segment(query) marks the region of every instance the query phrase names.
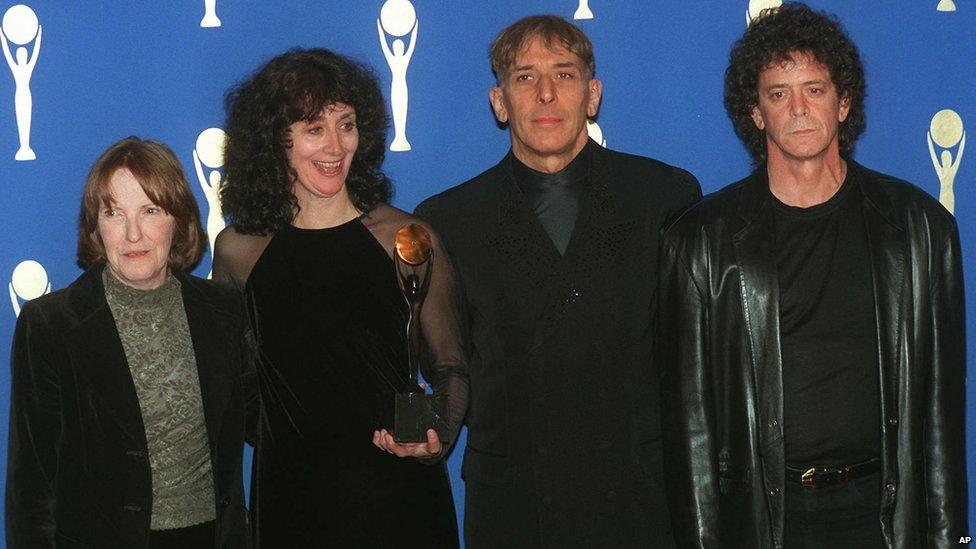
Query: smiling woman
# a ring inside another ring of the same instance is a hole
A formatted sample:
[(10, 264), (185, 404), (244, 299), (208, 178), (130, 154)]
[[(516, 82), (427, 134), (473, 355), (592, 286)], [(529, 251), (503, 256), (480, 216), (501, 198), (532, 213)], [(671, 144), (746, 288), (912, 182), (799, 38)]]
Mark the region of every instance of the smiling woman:
[(309, 228), (316, 223), (317, 216), (310, 210), (317, 203), (339, 196), (335, 201), (342, 203), (350, 216), (358, 215), (359, 211), (349, 199), (348, 190), (344, 185), (359, 142), (355, 108), (343, 103), (332, 103), (310, 120), (299, 120), (290, 125), (286, 134), (291, 146), (285, 150), (289, 165), (296, 171), (296, 180), (293, 186), (293, 193), (299, 205), (299, 216), (304, 217), (303, 221), (296, 220), (296, 224)]
[(234, 222), (216, 238), (214, 278), (244, 292), (258, 342), (263, 419), (256, 449), (252, 513), (258, 544), (267, 547), (389, 547), (403, 544), (404, 524), (424, 524), (424, 529), (411, 531), (409, 544), (448, 548), (458, 544), (456, 521), (447, 474), (441, 461), (452, 445), (466, 407), (468, 387), (459, 334), (453, 274), (434, 234), (435, 260), (420, 323), (430, 357), (422, 371), (436, 393), (448, 394), (450, 430), (444, 441), (431, 428), (424, 443), (395, 443), (389, 417), (397, 393), (421, 391), (408, 375), (406, 332), (410, 312), (396, 280), (392, 252), (398, 229), (417, 220), (387, 204), (391, 185), (380, 169), (384, 154), (387, 123), (383, 100), (371, 71), (325, 49), (293, 50), (274, 59), (229, 94), (223, 209)]

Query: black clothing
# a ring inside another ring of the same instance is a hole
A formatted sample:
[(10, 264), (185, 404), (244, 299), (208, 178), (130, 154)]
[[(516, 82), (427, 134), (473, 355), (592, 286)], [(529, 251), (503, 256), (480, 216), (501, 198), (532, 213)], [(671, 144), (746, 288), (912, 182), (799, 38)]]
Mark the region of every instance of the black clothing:
[(789, 207), (773, 197), (773, 235), (780, 293), (780, 331), (783, 367), (783, 430), (787, 463), (799, 466), (843, 466), (878, 458), (880, 454), (880, 392), (877, 367), (877, 342), (868, 245), (859, 206), (862, 196), (850, 177), (826, 203), (808, 208)]
[(214, 521), (208, 521), (200, 524), (181, 528), (162, 530), (150, 530), (148, 549), (202, 549), (214, 547)]
[(880, 472), (848, 482), (814, 490), (806, 489), (801, 484), (790, 483), (786, 485), (785, 507), (784, 544), (785, 549), (877, 549), (885, 547), (878, 518), (880, 509), (881, 479)]
[(511, 152), (499, 164), (474, 179), (424, 201), (415, 212), (439, 232), (458, 273), (469, 340), (472, 391), (467, 423), (469, 427), (462, 474), (466, 482), (465, 541), (470, 549), (485, 547), (666, 547), (671, 544), (669, 520), (662, 487), (657, 374), (650, 364), (657, 238), (662, 224), (700, 196), (698, 184), (689, 173), (653, 160), (607, 150), (590, 141), (592, 161), (578, 220), (565, 255), (560, 255), (515, 184)]
[(561, 170), (553, 174), (546, 174), (530, 168), (512, 155), (512, 165), (515, 181), (531, 210), (535, 213), (546, 232), (561, 255), (565, 253), (578, 217), (580, 205), (585, 189), (592, 154), (590, 148), (586, 147), (570, 163)]
[(432, 547), (452, 547), (458, 544), (456, 521), (448, 477), (443, 464), (432, 466), (386, 453), (372, 445), (372, 435), (397, 392), (407, 388), (406, 329), (409, 310), (396, 281), (393, 260), (358, 218), (336, 227), (310, 231), (287, 226), (274, 235), (251, 271), (246, 290), (261, 354), (260, 373), (263, 414), (255, 461), (256, 470), (252, 501), (257, 541), (260, 547), (315, 547), (323, 545), (391, 547), (402, 543), (420, 543)]
[[(663, 236), (659, 296), (661, 318), (656, 359), (663, 369), (662, 387), (668, 492), (677, 541), (681, 547), (783, 547), (785, 461), (778, 273), (772, 239), (772, 212), (765, 165), (749, 177), (706, 198), (676, 221)], [(964, 429), (965, 407), (965, 353), (964, 298), (958, 233), (954, 218), (929, 195), (907, 183), (848, 162), (863, 197), (860, 206), (868, 243), (876, 319), (882, 419), (880, 523), (887, 547), (954, 547), (968, 529)]]
[[(149, 541), (152, 498), (151, 474), (143, 420), (133, 381), (102, 284), (102, 265), (94, 266), (66, 288), (27, 302), (18, 318), (12, 350), (12, 387), (6, 488), (6, 546), (12, 549), (54, 547), (146, 547)], [(242, 457), (245, 431), (245, 410), (256, 405), (253, 374), (242, 350), (247, 325), (238, 296), (207, 281), (177, 273), (197, 365), (210, 452), (215, 496), (216, 522), (210, 546), (239, 548), (250, 547), (243, 491)]]

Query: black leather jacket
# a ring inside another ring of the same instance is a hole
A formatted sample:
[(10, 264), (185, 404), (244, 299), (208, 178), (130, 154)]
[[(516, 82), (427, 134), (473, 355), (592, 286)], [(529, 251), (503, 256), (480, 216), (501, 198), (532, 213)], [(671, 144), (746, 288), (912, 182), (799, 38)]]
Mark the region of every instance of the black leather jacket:
[[(672, 521), (679, 547), (783, 547), (785, 465), (784, 461), (782, 371), (779, 339), (778, 282), (772, 238), (772, 213), (765, 165), (749, 177), (710, 196), (684, 214), (663, 235), (659, 292), (659, 335), (655, 358), (662, 369), (666, 476)], [(963, 283), (958, 233), (954, 218), (926, 193), (907, 183), (848, 162), (857, 185), (868, 238), (876, 307), (882, 423), (882, 485), (880, 522), (887, 547), (950, 547), (967, 531), (967, 492), (964, 431), (965, 365)]]

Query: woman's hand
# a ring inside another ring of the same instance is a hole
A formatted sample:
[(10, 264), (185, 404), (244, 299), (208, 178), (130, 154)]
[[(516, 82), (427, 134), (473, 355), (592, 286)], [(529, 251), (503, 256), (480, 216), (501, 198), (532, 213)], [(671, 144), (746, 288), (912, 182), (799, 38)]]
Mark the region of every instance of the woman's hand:
[(382, 450), (399, 457), (412, 457), (422, 459), (428, 459), (439, 455), (443, 448), (435, 429), (428, 429), (426, 434), (427, 438), (427, 442), (411, 443), (399, 443), (395, 441), (391, 433), (385, 429), (382, 429), (374, 432), (373, 439), (373, 444)]

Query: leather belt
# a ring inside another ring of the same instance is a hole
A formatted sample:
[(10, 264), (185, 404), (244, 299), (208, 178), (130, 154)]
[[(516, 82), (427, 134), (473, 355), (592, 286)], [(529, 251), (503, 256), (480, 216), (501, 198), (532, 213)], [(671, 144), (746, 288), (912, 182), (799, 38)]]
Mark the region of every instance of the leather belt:
[(833, 485), (846, 483), (857, 478), (863, 477), (880, 470), (880, 460), (874, 459), (868, 461), (841, 467), (814, 467), (798, 468), (786, 466), (786, 481), (798, 483), (809, 489), (815, 489)]

